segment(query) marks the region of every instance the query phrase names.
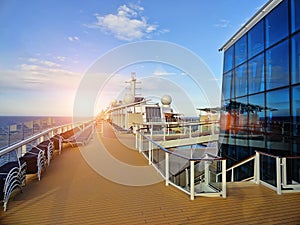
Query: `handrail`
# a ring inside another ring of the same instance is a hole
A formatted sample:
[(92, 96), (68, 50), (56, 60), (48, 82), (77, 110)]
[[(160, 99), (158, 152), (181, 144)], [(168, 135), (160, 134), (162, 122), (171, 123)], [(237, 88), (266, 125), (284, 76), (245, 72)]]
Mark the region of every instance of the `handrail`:
[(297, 159), (298, 157), (300, 160), (300, 156), (277, 156), (269, 153), (265, 153), (260, 151), (255, 151), (257, 152), (262, 155), (263, 155), (275, 158), (279, 157), (282, 158), (292, 158), (290, 159), (295, 158)]
[(255, 155), (254, 155), (250, 157), (249, 157), (242, 161), (227, 169), (226, 172), (230, 171), (231, 170), (244, 164), (254, 159), (255, 159)]
[(150, 138), (140, 132), (140, 131), (138, 128), (137, 132), (150, 142), (158, 147), (165, 152), (176, 156), (187, 160), (190, 161), (209, 161), (220, 160), (224, 160), (227, 158), (221, 157), (216, 157), (215, 159), (201, 158), (190, 158), (173, 152), (168, 150)]
[[(254, 156), (251, 156), (240, 162), (234, 165), (227, 169), (226, 168), (226, 172), (233, 171), (233, 169), (234, 169), (250, 161), (255, 159), (256, 155), (252, 155)], [(217, 176), (217, 177), (221, 175), (223, 173), (219, 173), (215, 175)]]
[(0, 150), (0, 156), (2, 156), (18, 148), (22, 147), (22, 146), (27, 144), (34, 140), (35, 140), (51, 132), (59, 129), (65, 127), (72, 125), (81, 124), (81, 123), (85, 123), (88, 121), (86, 121), (82, 122), (71, 123), (63, 125), (62, 125), (50, 128), (39, 133), (35, 134), (31, 136), (26, 139), (20, 141), (3, 149)]
[(178, 127), (194, 126), (203, 125), (208, 125), (215, 124), (219, 123), (219, 120), (211, 120), (213, 121), (203, 122), (186, 122), (188, 123), (182, 122), (168, 122), (164, 121), (156, 122), (137, 123), (134, 124), (139, 125), (152, 125), (150, 124), (157, 125), (169, 125), (169, 124), (171, 125), (178, 124), (177, 128)]
[(277, 156), (272, 154), (259, 151), (255, 151), (257, 152), (262, 155), (263, 155), (275, 158), (279, 157), (281, 156)]

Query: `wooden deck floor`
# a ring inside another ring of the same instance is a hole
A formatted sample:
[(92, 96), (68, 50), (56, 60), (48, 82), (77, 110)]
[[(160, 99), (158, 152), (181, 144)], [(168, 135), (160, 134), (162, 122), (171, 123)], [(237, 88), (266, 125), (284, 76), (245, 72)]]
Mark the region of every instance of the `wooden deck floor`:
[[(189, 200), (190, 197), (171, 186), (166, 187), (163, 182), (145, 186), (128, 186), (119, 184), (106, 179), (93, 170), (83, 158), (78, 148), (65, 148), (60, 155), (55, 157), (43, 175), (41, 181), (34, 179), (28, 182), (23, 193), (19, 193), (9, 201), (7, 212), (0, 212), (0, 224), (57, 224), (180, 224), (300, 224), (300, 194), (288, 194), (278, 195), (274, 192), (262, 186), (249, 183), (228, 183), (228, 198), (218, 198), (196, 197), (194, 201)], [(102, 139), (104, 145), (111, 147), (113, 156), (120, 159), (126, 155), (124, 162), (138, 165), (147, 165), (147, 161), (138, 153), (121, 144), (112, 134)], [(96, 135), (86, 147), (90, 151), (94, 151), (91, 147), (96, 140)]]

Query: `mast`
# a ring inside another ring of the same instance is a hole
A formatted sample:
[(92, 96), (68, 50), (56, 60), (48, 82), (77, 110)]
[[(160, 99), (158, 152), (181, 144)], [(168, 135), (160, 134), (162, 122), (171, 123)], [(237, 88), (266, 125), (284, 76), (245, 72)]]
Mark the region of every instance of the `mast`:
[(136, 91), (135, 93), (136, 87), (136, 83), (135, 72), (132, 72), (131, 75), (130, 88), (130, 92), (133, 97), (137, 96), (136, 95)]

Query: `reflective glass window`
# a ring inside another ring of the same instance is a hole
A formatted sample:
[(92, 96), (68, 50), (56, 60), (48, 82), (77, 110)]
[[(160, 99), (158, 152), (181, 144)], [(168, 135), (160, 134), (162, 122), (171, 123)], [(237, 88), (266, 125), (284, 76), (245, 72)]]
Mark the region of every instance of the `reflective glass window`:
[(223, 77), (222, 91), (223, 99), (228, 99), (232, 97), (234, 95), (233, 90), (233, 85), (232, 72), (230, 72), (226, 74)]
[(248, 84), (247, 79), (247, 64), (243, 64), (235, 69), (234, 78), (235, 78), (234, 83), (235, 81), (235, 95), (236, 97), (243, 96), (247, 94), (247, 88)]
[(248, 98), (246, 97), (242, 97), (244, 98), (237, 98), (235, 103), (236, 105), (235, 110), (232, 111), (232, 115), (234, 116), (235, 120), (234, 126), (235, 132), (236, 133), (240, 135), (236, 137), (238, 138), (247, 139), (248, 129)]
[(226, 72), (230, 70), (234, 67), (234, 59), (233, 61), (234, 53), (234, 46), (231, 47), (224, 52), (224, 72)]
[(266, 52), (266, 89), (271, 89), (290, 84), (289, 83), (289, 62), (288, 45), (288, 41), (285, 41), (267, 51)]
[(264, 54), (261, 54), (248, 62), (248, 81), (249, 83), (248, 88), (249, 94), (251, 94), (259, 92), (264, 91), (264, 80), (265, 82), (264, 75)]
[(266, 28), (266, 47), (268, 47), (280, 40), (284, 38), (288, 35), (288, 5), (288, 1), (286, 0), (281, 3), (272, 11), (266, 16), (265, 24)]
[[(290, 110), (289, 93), (289, 89), (285, 88), (280, 90), (272, 91), (266, 93), (266, 116), (267, 122), (268, 144), (268, 148), (271, 149), (281, 150), (285, 150), (290, 146), (286, 142), (285, 136), (287, 138), (290, 134), (289, 126), (290, 124)], [(281, 142), (282, 144), (281, 146), (272, 144), (275, 142)]]
[(244, 62), (246, 61), (247, 57), (247, 36), (245, 35), (236, 42), (235, 47), (235, 66), (239, 65)]
[(300, 1), (298, 0), (292, 0), (291, 3), (291, 10), (292, 8), (291, 12), (292, 24), (291, 22), (292, 26), (292, 32), (296, 31), (300, 29)]
[(292, 82), (293, 84), (298, 83), (300, 83), (300, 34), (296, 34), (292, 39), (292, 60), (291, 58), (292, 64)]
[(249, 119), (249, 146), (252, 148), (263, 148), (265, 147), (265, 143), (264, 139), (265, 135), (265, 125), (266, 127), (265, 118), (265, 97), (264, 93), (254, 95), (250, 95), (248, 99), (249, 105), (248, 103)]
[(293, 127), (293, 135), (299, 137), (300, 135), (300, 86), (299, 86), (292, 88), (292, 109)]
[(255, 55), (264, 50), (264, 20), (262, 20), (251, 29), (248, 33), (248, 58), (250, 58)]

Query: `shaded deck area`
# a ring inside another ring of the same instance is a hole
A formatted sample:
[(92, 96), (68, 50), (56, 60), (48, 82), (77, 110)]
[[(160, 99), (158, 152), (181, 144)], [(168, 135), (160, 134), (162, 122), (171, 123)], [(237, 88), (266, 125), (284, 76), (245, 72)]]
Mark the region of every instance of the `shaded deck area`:
[[(262, 186), (249, 183), (228, 183), (227, 198), (216, 198), (196, 197), (194, 201), (189, 200), (189, 196), (170, 186), (166, 187), (163, 182), (145, 186), (127, 186), (110, 181), (94, 171), (84, 159), (79, 149), (69, 147), (64, 149), (61, 154), (56, 156), (39, 181), (34, 177), (28, 177), (28, 181), (23, 193), (18, 193), (9, 201), (7, 212), (0, 212), (0, 224), (107, 224), (213, 224), (217, 223), (228, 224), (300, 224), (300, 193), (278, 195), (274, 192)], [(109, 127), (105, 127), (105, 135), (101, 139), (104, 146), (111, 151), (111, 155), (125, 163), (140, 166), (147, 166), (147, 160), (140, 154), (130, 148), (130, 137), (125, 135), (121, 143), (115, 136)], [(96, 151), (94, 145), (98, 137), (96, 133), (88, 145), (81, 147), (83, 151)]]

